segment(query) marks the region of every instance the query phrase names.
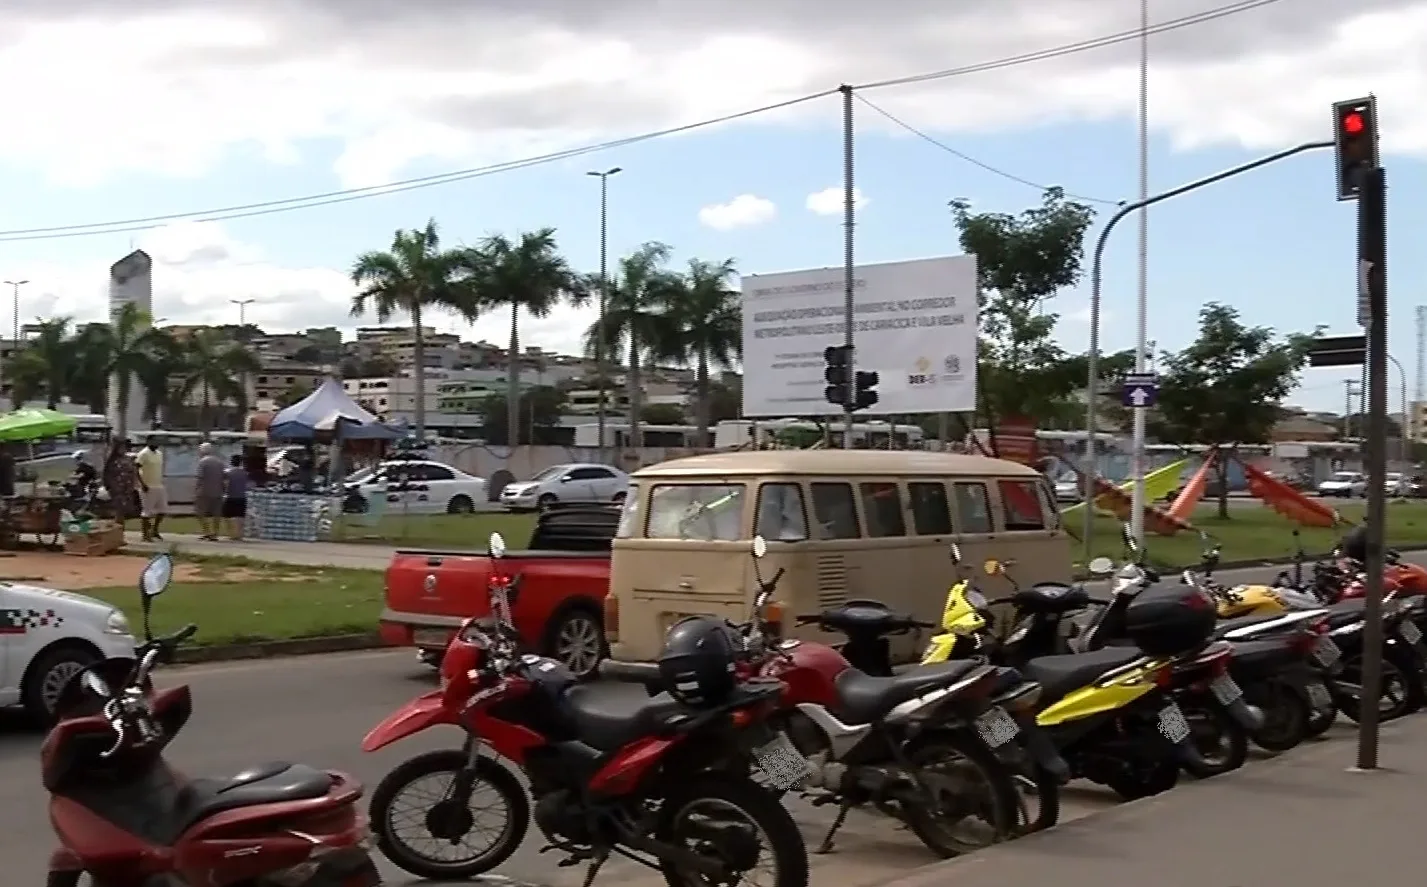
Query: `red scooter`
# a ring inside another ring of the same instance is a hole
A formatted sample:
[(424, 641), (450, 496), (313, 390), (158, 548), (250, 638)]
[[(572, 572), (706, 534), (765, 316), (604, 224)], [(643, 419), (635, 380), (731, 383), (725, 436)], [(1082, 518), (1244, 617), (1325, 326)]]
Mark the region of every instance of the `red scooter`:
[(83, 874), (102, 887), (269, 885), (284, 887), (377, 887), (381, 880), (367, 850), (368, 828), (356, 805), (362, 786), (345, 774), (278, 762), (252, 767), (230, 778), (188, 778), (168, 767), (162, 753), (193, 712), (187, 685), (155, 692), (149, 675), (159, 661), (171, 661), (175, 648), (197, 631), (191, 624), (168, 636), (154, 638), (148, 625), (152, 600), (164, 590), (172, 575), (172, 559), (161, 553), (149, 562), (141, 577), (145, 638), (134, 659), (108, 659), (75, 676), (63, 691), (57, 705), (58, 722), (45, 740), (41, 754), (43, 783), (51, 795), (50, 818), (61, 845), (51, 856), (47, 887), (77, 887)]
[[(776, 711), (783, 684), (777, 680), (740, 681), (728, 698), (694, 707), (666, 695), (632, 694), (617, 686), (583, 683), (557, 660), (520, 652), (510, 620), (503, 538), (491, 535), (492, 574), (489, 581), (492, 621), (468, 619), (452, 638), (442, 658), (440, 689), (412, 700), (373, 729), (362, 742), (369, 753), (434, 726), (451, 725), (465, 730), (464, 747), (423, 753), (394, 768), (373, 791), (370, 814), (380, 850), (400, 869), (430, 880), (468, 880), (499, 866), (523, 843), (531, 818), (566, 865), (588, 862), (587, 886), (611, 853), (662, 871), (670, 883), (734, 883), (759, 864), (761, 832), (778, 870), (769, 887), (807, 887), (808, 859), (797, 824), (775, 798), (752, 779), (755, 768), (786, 789), (807, 775), (805, 759), (764, 722)], [(477, 822), (473, 807), (490, 816), (498, 805), (505, 810), (494, 837), (471, 848), (467, 843)], [(422, 790), (416, 810), (397, 809), (407, 790)], [(525, 790), (505, 761), (521, 769), (534, 798), (533, 812)], [(497, 797), (475, 804), (477, 791)]]

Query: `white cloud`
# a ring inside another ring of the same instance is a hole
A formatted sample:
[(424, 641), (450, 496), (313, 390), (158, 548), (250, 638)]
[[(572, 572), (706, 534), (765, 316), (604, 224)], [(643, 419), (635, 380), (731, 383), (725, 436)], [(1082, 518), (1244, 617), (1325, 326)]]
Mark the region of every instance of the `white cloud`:
[[(840, 215), (845, 211), (846, 193), (842, 186), (828, 188), (809, 194), (805, 203), (807, 209), (816, 214), (825, 216)], [(854, 209), (862, 209), (869, 201), (863, 194), (859, 188), (853, 187), (853, 199)]]
[(717, 231), (728, 231), (736, 228), (756, 226), (770, 221), (776, 217), (776, 206), (772, 201), (752, 194), (742, 194), (725, 203), (706, 206), (700, 209), (698, 213), (699, 221), (704, 225)]
[[(344, 270), (319, 266), (295, 267), (274, 263), (256, 246), (234, 240), (218, 223), (181, 223), (147, 231), (135, 244), (153, 257), (153, 314), (164, 323), (232, 323), (238, 320), (238, 307), (229, 300), (256, 299), (245, 310), (247, 320), (274, 332), (335, 325), (349, 334), (356, 326), (377, 324), (373, 313), (357, 319), (350, 316), (351, 300), (355, 290)], [(21, 322), (65, 316), (80, 322), (105, 319), (109, 260), (80, 266), (30, 264), (23, 269), (31, 283), (21, 289)], [(569, 308), (542, 319), (521, 317), (521, 341), (565, 353), (580, 353), (583, 333), (595, 319), (594, 310)], [(506, 343), (509, 338), (509, 314), (503, 311), (490, 313), (473, 324), (445, 315), (425, 320), (439, 330), (458, 333), (465, 339)], [(391, 323), (410, 322), (399, 315)]]
[[(1136, 28), (1137, 9), (1121, 0), (1006, 0), (991, 5), (901, 0), (892, 19), (877, 5), (850, 6), (829, 17), (809, 0), (764, 0), (728, 17), (725, 4), (658, 4), (653, 1), (484, 0), (477, 4), (374, 0), (141, 0), (119, 5), (88, 0), (7, 0), (0, 46), (0, 80), (25, 86), (0, 95), (0, 119), (7, 121), (0, 161), (79, 186), (134, 172), (196, 177), (212, 170), (232, 151), (258, 152), (274, 163), (294, 163), (313, 142), (341, 145), (335, 169), (349, 186), (387, 182), (418, 161), (449, 166), (469, 165), (697, 120), (835, 87), (934, 70), (954, 59), (976, 64)], [(1153, 126), (1179, 146), (1237, 144), (1259, 149), (1326, 137), (1330, 101), (1373, 91), (1382, 99), (1385, 148), (1427, 154), (1427, 117), (1414, 112), (1427, 81), (1427, 0), (1294, 0), (1151, 37), (1151, 113)], [(1132, 42), (866, 94), (919, 127), (946, 132), (991, 131), (1063, 121), (1123, 118), (1136, 113), (1137, 50)], [(825, 124), (835, 119), (837, 100), (832, 96), (760, 119)], [(1224, 0), (1155, 0), (1155, 22), (1209, 10)], [(889, 127), (870, 109), (858, 107), (858, 126)]]

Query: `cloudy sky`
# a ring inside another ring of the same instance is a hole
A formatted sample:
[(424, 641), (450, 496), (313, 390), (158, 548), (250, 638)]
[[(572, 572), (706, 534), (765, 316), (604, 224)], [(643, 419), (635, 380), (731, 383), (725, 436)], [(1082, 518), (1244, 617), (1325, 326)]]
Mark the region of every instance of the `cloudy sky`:
[[(977, 5), (928, 0), (831, 4), (809, 0), (241, 0), (130, 0), (8, 0), (0, 14), (0, 120), (0, 277), (26, 280), (21, 316), (103, 316), (106, 266), (137, 244), (155, 255), (156, 314), (176, 322), (236, 319), (231, 299), (258, 299), (248, 317), (272, 329), (334, 323), (352, 327), (346, 269), (357, 252), (386, 246), (394, 229), (437, 219), (450, 243), (553, 225), (573, 262), (593, 271), (598, 259), (598, 184), (586, 171), (623, 166), (610, 183), (610, 251), (615, 256), (649, 239), (670, 242), (682, 258), (734, 256), (747, 274), (840, 263), (841, 106), (834, 94), (728, 123), (500, 172), (283, 212), (241, 207), (488, 166), (709, 119), (835, 89), (942, 71), (946, 76), (862, 90), (863, 98), (923, 134), (917, 136), (863, 103), (857, 103), (858, 261), (882, 261), (955, 252), (947, 199), (969, 197), (979, 209), (1019, 211), (1038, 201), (1037, 185), (1060, 184), (1104, 210), (1137, 191), (1137, 45), (1132, 41), (1069, 52), (1046, 52), (1136, 29), (1138, 0), (1009, 0)], [(1414, 374), (1414, 305), (1426, 300), (1422, 251), (1406, 249), (1427, 223), (1418, 195), (1427, 185), (1427, 117), (1417, 113), (1427, 82), (1427, 0), (1153, 1), (1153, 24), (1237, 6), (1151, 37), (1151, 188), (1163, 189), (1285, 146), (1330, 137), (1330, 102), (1371, 92), (1379, 95), (1390, 178), (1392, 349)], [(1212, 298), (1239, 306), (1250, 320), (1281, 328), (1353, 331), (1352, 207), (1335, 203), (1329, 157), (1319, 152), (1166, 204), (1150, 215), (1150, 336), (1166, 348), (1184, 345), (1199, 305)], [(1130, 224), (1107, 252), (1105, 341), (1126, 347), (1133, 331), (1135, 238)], [(589, 318), (567, 314), (528, 325), (527, 342), (571, 350)], [(1314, 407), (1341, 405), (1342, 373), (1318, 369), (1307, 376), (1298, 399)], [(1063, 342), (1084, 348), (1086, 296), (1078, 290), (1059, 299)], [(504, 321), (489, 317), (466, 334), (502, 341)]]

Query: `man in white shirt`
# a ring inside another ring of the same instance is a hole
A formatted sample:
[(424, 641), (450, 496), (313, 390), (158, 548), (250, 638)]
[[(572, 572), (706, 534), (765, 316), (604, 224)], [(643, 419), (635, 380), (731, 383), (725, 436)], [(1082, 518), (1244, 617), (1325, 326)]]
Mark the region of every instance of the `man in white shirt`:
[(142, 538), (146, 541), (162, 541), (160, 529), (167, 507), (166, 491), (164, 485), (164, 459), (157, 437), (150, 436), (145, 445), (134, 458), (142, 505), (141, 520)]

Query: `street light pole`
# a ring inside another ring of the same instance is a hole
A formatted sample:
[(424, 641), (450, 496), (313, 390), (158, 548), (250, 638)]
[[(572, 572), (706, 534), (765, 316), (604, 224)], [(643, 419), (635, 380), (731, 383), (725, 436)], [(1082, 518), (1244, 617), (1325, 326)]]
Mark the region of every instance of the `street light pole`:
[[(13, 326), (13, 342), (11, 356), (12, 361), (18, 353), (20, 342), (20, 334), (19, 307), (20, 301), (19, 292), (22, 285), (28, 284), (29, 280), (12, 281), (8, 280), (3, 282), (12, 288)], [(12, 408), (19, 409), (19, 404), (14, 400), (12, 387)]]
[(603, 171), (591, 171), (586, 174), (600, 179), (599, 284), (597, 334), (594, 341), (598, 396), (597, 413), (598, 457), (602, 463), (606, 458), (605, 430), (607, 409), (606, 405), (605, 326), (605, 317), (607, 305), (607, 291), (608, 179), (622, 171), (622, 167), (613, 167)]
[[(1148, 175), (1148, 133), (1149, 1), (1140, 0), (1139, 134), (1139, 200), (1144, 201), (1149, 198)], [(1147, 504), (1145, 482), (1146, 408), (1140, 407), (1133, 410), (1132, 443), (1132, 466), (1133, 476), (1131, 531), (1138, 544), (1144, 545), (1144, 511)], [(1138, 259), (1137, 338), (1135, 372), (1142, 375), (1147, 369), (1147, 300), (1148, 278), (1147, 260), (1148, 240), (1148, 213), (1142, 211), (1139, 215)]]
[[(237, 306), (239, 315), (239, 329), (238, 334), (240, 338), (246, 334), (246, 306), (256, 303), (255, 297), (245, 299), (230, 299), (229, 302)], [(241, 381), (244, 401), (248, 401), (249, 387), (249, 379), (246, 370)], [(244, 403), (239, 405), (239, 410), (246, 410), (248, 405)]]

